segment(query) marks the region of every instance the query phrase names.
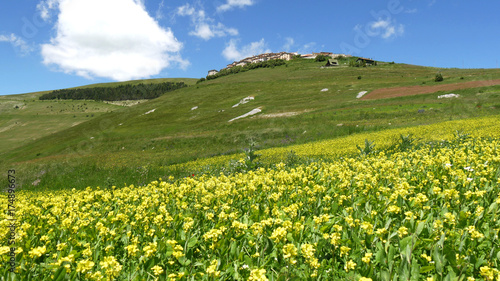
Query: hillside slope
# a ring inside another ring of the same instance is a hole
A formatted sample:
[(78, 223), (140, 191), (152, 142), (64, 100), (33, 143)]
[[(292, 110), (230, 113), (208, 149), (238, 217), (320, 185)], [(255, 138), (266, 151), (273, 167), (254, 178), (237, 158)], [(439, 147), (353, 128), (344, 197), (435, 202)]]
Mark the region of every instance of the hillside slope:
[[(106, 103), (84, 100), (65, 101), (49, 100), (39, 100), (39, 97), (52, 91), (44, 91), (32, 93), (14, 95), (0, 96), (0, 153), (8, 151), (20, 146), (29, 144), (33, 141), (45, 136), (61, 131), (92, 119), (105, 113), (113, 111), (118, 109), (125, 105), (133, 105), (144, 101), (135, 101), (131, 102), (127, 101)], [(114, 87), (122, 85), (132, 85), (143, 83), (183, 82), (188, 85), (194, 85), (197, 79), (179, 78), (162, 78), (160, 79), (136, 80), (132, 81), (111, 83), (95, 84), (72, 88), (73, 89), (99, 87)]]
[[(101, 177), (102, 181), (119, 170), (124, 175), (138, 175), (128, 179), (154, 177), (154, 168), (210, 156), (240, 152), (249, 145), (250, 140), (257, 141), (259, 149), (301, 143), (387, 128), (412, 126), (456, 119), (498, 114), (500, 107), (499, 99), (500, 87), (495, 86), (458, 90), (453, 92), (462, 95), (459, 99), (446, 100), (438, 99), (436, 93), (388, 99), (363, 101), (356, 98), (359, 92), (389, 87), (396, 87), (438, 84), (432, 80), (439, 69), (400, 64), (380, 64), (376, 67), (356, 68), (345, 67), (331, 68), (320, 68), (325, 64), (301, 59), (272, 69), (259, 69), (227, 76), (197, 84), (131, 107), (117, 109), (88, 121), (40, 139), (2, 154), (2, 164), (32, 170), (31, 174), (52, 169), (59, 173), (83, 175), (90, 174)], [(446, 80), (440, 83), (454, 83), (481, 80), (500, 79), (500, 70), (472, 70), (446, 69), (441, 71)], [(250, 117), (227, 121), (259, 108), (260, 113)], [(77, 176), (83, 180), (66, 183), (78, 187), (82, 184), (95, 184), (92, 180), (83, 183), (84, 176)], [(254, 97), (247, 102), (233, 107), (247, 97)]]

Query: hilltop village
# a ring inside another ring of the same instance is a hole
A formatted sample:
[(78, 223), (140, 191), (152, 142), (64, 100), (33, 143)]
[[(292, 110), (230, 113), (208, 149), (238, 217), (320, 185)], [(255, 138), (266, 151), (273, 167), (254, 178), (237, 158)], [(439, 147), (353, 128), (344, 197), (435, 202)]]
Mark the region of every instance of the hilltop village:
[(245, 66), (248, 64), (263, 62), (265, 61), (279, 59), (283, 60), (288, 61), (298, 56), (305, 59), (314, 59), (320, 55), (330, 57), (334, 59), (341, 56), (347, 57), (351, 57), (351, 55), (341, 54), (336, 54), (329, 52), (323, 52), (308, 54), (301, 55), (298, 53), (280, 52), (278, 53), (266, 53), (257, 55), (250, 57), (245, 58), (239, 61), (236, 61), (228, 65), (224, 68), (219, 71), (214, 69), (208, 71), (208, 76), (216, 75), (221, 71), (230, 69), (236, 66)]

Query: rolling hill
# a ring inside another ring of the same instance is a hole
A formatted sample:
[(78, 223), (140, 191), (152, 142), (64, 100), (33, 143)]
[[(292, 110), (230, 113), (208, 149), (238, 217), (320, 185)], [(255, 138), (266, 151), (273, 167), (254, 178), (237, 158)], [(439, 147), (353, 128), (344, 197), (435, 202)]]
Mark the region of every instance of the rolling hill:
[[(190, 170), (169, 171), (170, 165), (213, 156), (239, 153), (253, 142), (261, 149), (299, 144), (391, 128), (416, 126), (438, 122), (500, 114), (500, 86), (485, 85), (478, 87), (452, 90), (461, 97), (452, 99), (438, 99), (439, 95), (451, 93), (442, 91), (409, 96), (361, 100), (355, 97), (361, 92), (387, 88), (417, 86), (421, 87), (500, 79), (500, 71), (496, 69), (441, 69), (411, 65), (381, 63), (377, 66), (360, 68), (343, 66), (331, 68), (321, 68), (324, 63), (299, 59), (274, 68), (257, 69), (198, 83), (190, 80), (191, 86), (168, 93), (158, 98), (127, 107), (91, 101), (38, 101), (35, 94), (4, 97), (0, 99), (1, 116), (0, 127), (2, 142), (0, 149), (1, 167), (18, 169), (23, 176), (22, 185), (27, 188), (38, 180), (37, 188), (83, 188), (90, 185), (110, 185), (114, 183), (142, 183), (174, 172), (180, 176), (190, 174)], [(228, 121), (259, 108), (260, 113), (233, 121)], [(444, 82), (434, 82), (434, 77), (439, 71), (444, 75)], [(247, 103), (239, 103), (246, 98)]]

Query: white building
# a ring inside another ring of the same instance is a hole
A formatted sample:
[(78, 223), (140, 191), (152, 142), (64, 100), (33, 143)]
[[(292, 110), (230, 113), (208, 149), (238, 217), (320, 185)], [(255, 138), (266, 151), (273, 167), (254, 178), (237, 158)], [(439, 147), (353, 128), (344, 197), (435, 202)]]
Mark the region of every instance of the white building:
[(209, 70), (208, 72), (208, 76), (215, 75), (220, 71), (214, 70)]

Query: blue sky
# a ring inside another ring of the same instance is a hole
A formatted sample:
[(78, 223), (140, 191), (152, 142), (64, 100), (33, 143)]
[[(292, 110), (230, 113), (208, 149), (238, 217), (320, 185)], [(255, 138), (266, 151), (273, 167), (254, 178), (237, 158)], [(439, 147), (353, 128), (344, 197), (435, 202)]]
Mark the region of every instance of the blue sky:
[(206, 76), (209, 69), (219, 69), (236, 60), (259, 53), (284, 51), (306, 53), (325, 51), (350, 54), (381, 60), (440, 67), (497, 68), (500, 58), (500, 1), (432, 0), (368, 0), (346, 1), (219, 0), (215, 1), (140, 0), (8, 0), (0, 2), (0, 95), (13, 94), (56, 89), (97, 83), (147, 78), (180, 77), (200, 78)]

